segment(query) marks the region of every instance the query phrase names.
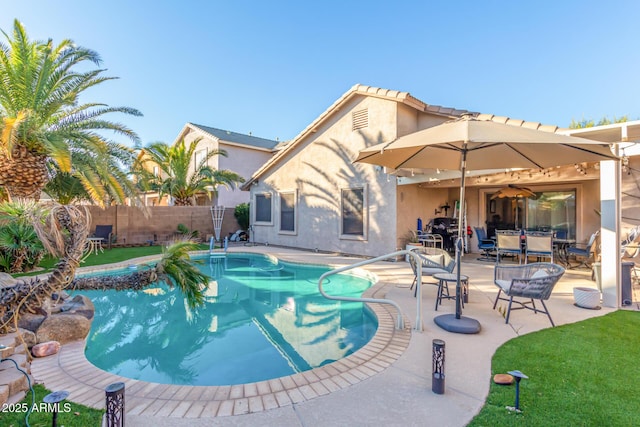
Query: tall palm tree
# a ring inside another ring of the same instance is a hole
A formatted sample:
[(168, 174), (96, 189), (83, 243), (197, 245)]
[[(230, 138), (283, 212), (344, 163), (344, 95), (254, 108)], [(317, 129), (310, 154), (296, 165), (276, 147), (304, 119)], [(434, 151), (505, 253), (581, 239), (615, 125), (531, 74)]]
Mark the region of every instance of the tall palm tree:
[(142, 115), (139, 111), (126, 107), (112, 107), (96, 103), (80, 103), (80, 96), (87, 89), (114, 78), (102, 76), (103, 69), (78, 70), (88, 62), (98, 66), (101, 60), (96, 52), (76, 45), (70, 40), (64, 40), (55, 47), (52, 41), (33, 41), (29, 39), (22, 24), (15, 19), (12, 36), (2, 31), (7, 42), (0, 42), (0, 184), (11, 198), (38, 198), (42, 189), (56, 171), (71, 174), (77, 178), (94, 201), (103, 206), (111, 200), (123, 201), (125, 197), (134, 194), (135, 188), (122, 169), (114, 166), (122, 162), (129, 166), (133, 161), (134, 152), (126, 146), (111, 141), (100, 135), (99, 131), (111, 131), (125, 136), (136, 142), (140, 139), (132, 130), (122, 124), (108, 120), (105, 116), (111, 113), (122, 113), (135, 116)]
[[(183, 139), (172, 146), (162, 142), (151, 143), (147, 147), (143, 148), (134, 172), (139, 178), (139, 182), (144, 190), (158, 191), (160, 196), (169, 195), (177, 206), (189, 206), (194, 204), (194, 199), (196, 194), (206, 193), (210, 196), (221, 185), (231, 188), (236, 183), (244, 182), (243, 178), (236, 173), (228, 170), (219, 170), (207, 165), (208, 160), (217, 155), (228, 156), (225, 150), (210, 150), (191, 171), (192, 160), (202, 138), (197, 138), (188, 147)], [(157, 166), (160, 173), (156, 174), (152, 173), (150, 165)]]

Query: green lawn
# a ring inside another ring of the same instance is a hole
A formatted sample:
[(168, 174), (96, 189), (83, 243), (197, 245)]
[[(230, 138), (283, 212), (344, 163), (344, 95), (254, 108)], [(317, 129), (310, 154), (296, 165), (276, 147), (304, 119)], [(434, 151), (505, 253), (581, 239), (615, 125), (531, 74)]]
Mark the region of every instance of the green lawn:
[(515, 399), (515, 386), (500, 386), (492, 383), (486, 404), (468, 426), (511, 426), (515, 425), (538, 426), (621, 426), (639, 425), (640, 395), (637, 391), (640, 383), (640, 312), (619, 310), (610, 314), (576, 323), (543, 330), (516, 338), (506, 343), (497, 350), (492, 361), (492, 373), (505, 373), (511, 370), (519, 370), (529, 376), (520, 383), (520, 407), (523, 412), (518, 414), (505, 410), (505, 406), (513, 406)]
[[(90, 254), (80, 265), (80, 267), (94, 266), (99, 265), (108, 264), (126, 261), (135, 258), (151, 255), (157, 255), (162, 253), (162, 246), (158, 245), (152, 246), (122, 247), (107, 249), (97, 254)], [(28, 273), (23, 275), (31, 276), (50, 272), (59, 260), (50, 256), (46, 256), (39, 265), (43, 270)], [(206, 244), (199, 244), (199, 250), (205, 250), (210, 247)]]
[[(59, 404), (59, 410), (57, 420), (57, 426), (74, 427), (99, 427), (101, 424), (103, 410), (98, 410), (70, 402), (65, 400)], [(41, 385), (34, 385), (35, 397), (35, 410), (30, 413), (29, 418), (29, 425), (33, 427), (48, 427), (52, 425), (53, 412), (46, 405), (42, 404), (42, 398), (51, 392)], [(25, 426), (26, 408), (33, 407), (31, 394), (29, 391), (26, 397), (17, 405), (5, 408), (0, 413), (0, 426), (11, 427)]]

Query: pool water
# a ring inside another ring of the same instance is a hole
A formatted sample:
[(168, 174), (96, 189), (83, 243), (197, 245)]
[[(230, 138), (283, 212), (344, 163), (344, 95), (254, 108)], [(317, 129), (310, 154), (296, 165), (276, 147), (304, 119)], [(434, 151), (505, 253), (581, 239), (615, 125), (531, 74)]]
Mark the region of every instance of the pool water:
[[(228, 254), (225, 258), (203, 259), (200, 267), (211, 279), (206, 293), (206, 305), (195, 310), (190, 310), (180, 292), (169, 288), (164, 284), (141, 291), (81, 291), (94, 301), (95, 315), (85, 351), (87, 359), (99, 368), (121, 376), (152, 382), (186, 385), (229, 385), (253, 382), (289, 375), (321, 366), (347, 356), (365, 345), (375, 333), (377, 326), (375, 318), (361, 303), (330, 301), (318, 294), (317, 280), (329, 267), (285, 263), (266, 256), (254, 254)], [(360, 296), (371, 284), (371, 280), (353, 275), (338, 274), (323, 282), (324, 290), (331, 295)]]

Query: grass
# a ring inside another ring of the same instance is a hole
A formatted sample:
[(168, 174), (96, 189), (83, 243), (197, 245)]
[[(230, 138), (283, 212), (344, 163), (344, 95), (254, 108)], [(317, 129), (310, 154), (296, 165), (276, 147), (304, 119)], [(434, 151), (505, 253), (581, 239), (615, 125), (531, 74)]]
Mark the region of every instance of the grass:
[[(57, 425), (68, 427), (89, 427), (101, 425), (103, 410), (97, 410), (65, 400), (59, 404), (59, 410), (57, 418)], [(52, 425), (53, 412), (42, 403), (42, 398), (52, 392), (41, 385), (36, 384), (34, 387), (35, 395), (35, 410), (30, 413), (29, 418), (29, 425), (33, 427), (47, 427)], [(26, 411), (22, 410), (32, 406), (32, 397), (29, 391), (26, 396), (17, 406), (9, 407), (0, 412), (0, 425), (7, 427), (13, 426), (16, 427), (26, 425), (25, 421)], [(15, 409), (10, 412), (9, 409)]]
[(500, 386), (492, 383), (485, 405), (468, 426), (512, 426), (516, 425), (537, 426), (626, 426), (637, 425), (640, 411), (640, 395), (636, 392), (640, 379), (640, 372), (637, 368), (640, 344), (640, 313), (620, 310), (604, 316), (544, 330), (519, 337), (507, 342), (496, 351), (492, 361), (492, 375), (518, 369), (529, 377), (520, 383), (520, 413), (509, 412), (505, 407), (515, 405), (515, 386)]
[[(126, 261), (135, 258), (161, 254), (163, 246), (158, 245), (153, 246), (121, 247), (107, 249), (97, 254), (91, 253), (79, 266), (83, 267), (101, 265)], [(43, 274), (52, 271), (59, 259), (49, 256), (45, 256), (38, 266), (44, 269), (23, 274), (16, 274), (15, 277), (22, 276), (30, 276)], [(198, 250), (205, 250), (210, 247), (206, 244), (200, 244)]]

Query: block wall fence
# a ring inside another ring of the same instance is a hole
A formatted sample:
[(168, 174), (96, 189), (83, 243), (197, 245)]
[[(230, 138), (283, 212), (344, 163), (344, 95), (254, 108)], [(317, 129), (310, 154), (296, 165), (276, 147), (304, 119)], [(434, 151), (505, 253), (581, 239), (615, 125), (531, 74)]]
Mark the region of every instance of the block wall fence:
[[(134, 207), (124, 206), (111, 206), (105, 209), (94, 206), (88, 206), (91, 217), (91, 232), (95, 231), (96, 225), (113, 225), (113, 233), (117, 236), (116, 245), (143, 244), (153, 241), (159, 244), (171, 239), (177, 231), (178, 224), (183, 224), (191, 231), (197, 230), (201, 239), (208, 241), (210, 235), (214, 235), (213, 222), (210, 207), (206, 206), (160, 206), (148, 207), (149, 215), (145, 216), (142, 210)], [(221, 232), (221, 239), (236, 231), (240, 228), (234, 216), (234, 207), (225, 208)]]

